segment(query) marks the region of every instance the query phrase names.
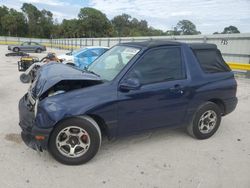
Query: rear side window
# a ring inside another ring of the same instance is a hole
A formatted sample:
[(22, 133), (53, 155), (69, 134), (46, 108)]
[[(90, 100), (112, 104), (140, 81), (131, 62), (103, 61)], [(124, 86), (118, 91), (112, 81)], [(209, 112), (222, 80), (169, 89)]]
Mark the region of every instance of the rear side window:
[(97, 56), (101, 55), (102, 54), (107, 50), (104, 49), (92, 49), (92, 53), (93, 51), (96, 55)]
[(202, 69), (205, 73), (214, 73), (223, 72), (227, 72), (231, 71), (231, 70), (228, 65), (224, 61), (220, 52), (218, 49), (197, 49), (193, 51)]
[(31, 45), (40, 45), (38, 43), (32, 42), (31, 41)]
[(172, 80), (178, 80), (183, 79), (185, 78), (185, 74), (183, 65), (182, 61), (180, 48), (163, 48), (161, 49), (157, 49), (149, 51), (148, 53), (144, 55), (142, 59), (134, 66), (129, 74), (129, 77), (135, 77), (139, 79), (142, 85), (143, 84), (148, 84), (167, 81)]

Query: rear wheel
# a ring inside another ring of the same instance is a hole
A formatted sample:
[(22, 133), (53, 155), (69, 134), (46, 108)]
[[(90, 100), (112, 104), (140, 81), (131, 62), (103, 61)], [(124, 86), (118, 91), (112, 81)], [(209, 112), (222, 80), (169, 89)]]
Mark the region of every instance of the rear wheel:
[(191, 124), (187, 127), (187, 130), (190, 135), (198, 139), (206, 139), (211, 137), (218, 129), (220, 125), (221, 119), (221, 111), (219, 107), (214, 103), (210, 102), (207, 102), (201, 106), (200, 107), (196, 113)]
[(49, 150), (53, 157), (58, 161), (64, 164), (73, 165), (77, 165), (82, 164), (87, 162), (95, 156), (98, 151), (101, 144), (101, 133), (99, 128), (96, 122), (91, 118), (87, 116), (82, 117), (78, 117), (67, 119), (58, 124), (55, 128), (50, 137), (49, 144)]
[(41, 53), (42, 51), (39, 47), (36, 51), (37, 53)]
[(19, 52), (21, 50), (17, 47), (16, 47), (12, 50), (15, 52)]

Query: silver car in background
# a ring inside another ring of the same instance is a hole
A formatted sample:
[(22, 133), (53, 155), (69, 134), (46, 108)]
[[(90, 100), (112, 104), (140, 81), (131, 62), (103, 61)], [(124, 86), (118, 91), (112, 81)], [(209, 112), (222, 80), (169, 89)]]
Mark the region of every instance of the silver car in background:
[(24, 42), (20, 45), (10, 45), (8, 46), (8, 50), (10, 50), (14, 52), (25, 51), (32, 52), (41, 53), (42, 51), (46, 51), (46, 46), (40, 44), (36, 42)]

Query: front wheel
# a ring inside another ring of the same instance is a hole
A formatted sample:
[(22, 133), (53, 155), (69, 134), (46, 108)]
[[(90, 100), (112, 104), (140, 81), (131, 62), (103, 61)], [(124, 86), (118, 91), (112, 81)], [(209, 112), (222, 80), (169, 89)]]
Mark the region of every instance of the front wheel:
[(206, 102), (206, 103), (199, 107), (199, 108), (194, 116), (193, 120), (189, 126), (187, 128), (188, 133), (192, 136), (198, 139), (206, 139), (211, 137), (218, 129), (220, 125), (221, 119), (221, 111), (219, 107), (215, 103), (211, 102)]
[(91, 118), (87, 116), (83, 116), (85, 117), (80, 117), (70, 118), (63, 121), (58, 124), (53, 131), (50, 137), (49, 144), (49, 151), (56, 160), (64, 164), (71, 165), (77, 165), (82, 164), (87, 162), (95, 156), (98, 151), (101, 144), (101, 132), (96, 122)]
[(28, 74), (22, 73), (20, 76), (20, 81), (23, 83), (29, 83), (31, 80), (31, 76)]

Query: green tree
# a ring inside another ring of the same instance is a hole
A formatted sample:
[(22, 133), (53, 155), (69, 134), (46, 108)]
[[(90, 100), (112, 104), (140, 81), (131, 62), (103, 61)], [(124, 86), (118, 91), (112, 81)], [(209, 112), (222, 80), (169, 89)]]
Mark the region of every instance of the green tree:
[(27, 30), (26, 31), (27, 25), (23, 13), (17, 11), (13, 9), (11, 9), (10, 8), (9, 13), (2, 17), (2, 26), (7, 34), (13, 36), (24, 36)]
[[(113, 25), (116, 32), (119, 37), (123, 37), (130, 36), (130, 20), (133, 18), (129, 15), (127, 14), (123, 14), (121, 15), (115, 16), (111, 21), (111, 22)], [(134, 21), (135, 23), (135, 20)]]
[(93, 8), (86, 7), (81, 9), (78, 15), (79, 21), (80, 31), (84, 32), (85, 36), (88, 37), (101, 37), (110, 36), (112, 32), (112, 27), (110, 22), (106, 16), (105, 14), (98, 10)]
[(177, 27), (174, 27), (173, 30), (170, 30), (166, 31), (166, 35), (170, 35), (168, 36), (175, 35), (180, 35), (181, 31), (178, 31)]
[(229, 34), (236, 33), (240, 33), (240, 32), (237, 27), (231, 25), (229, 26), (224, 28), (224, 32), (223, 30), (222, 34)]
[(81, 35), (79, 24), (79, 20), (75, 19), (68, 20), (64, 19), (59, 27), (59, 35), (62, 37), (70, 38), (83, 37), (83, 35)]
[(25, 14), (27, 19), (28, 27), (28, 35), (31, 36), (42, 36), (42, 32), (41, 23), (40, 17), (41, 19), (41, 12), (33, 5), (28, 3), (24, 3), (21, 9)]
[(53, 14), (49, 11), (43, 9), (41, 12), (40, 23), (41, 27), (40, 27), (42, 30), (42, 36), (46, 38), (50, 38), (51, 36), (54, 25), (53, 20)]
[(30, 36), (50, 38), (52, 31), (54, 27), (53, 19), (53, 15), (51, 12), (44, 9), (40, 11), (38, 8), (31, 4), (25, 3), (24, 3), (21, 9), (24, 13), (26, 17), (28, 26), (28, 35)]
[(178, 32), (182, 35), (192, 35), (201, 34), (201, 32), (196, 30), (196, 28), (195, 24), (188, 20), (182, 20), (178, 22), (176, 27)]
[(4, 19), (3, 19), (5, 15), (7, 15), (9, 13), (9, 9), (5, 6), (1, 6), (0, 9), (0, 35), (6, 35), (6, 31), (2, 24), (2, 23)]
[(76, 38), (79, 37), (98, 37), (121, 36), (156, 36), (165, 35), (169, 34), (169, 33), (149, 26), (146, 20), (140, 20), (133, 18), (127, 14), (122, 14), (114, 17), (111, 21), (107, 18), (105, 14), (98, 10), (93, 8), (81, 8), (77, 19), (65, 19), (60, 23), (53, 19), (53, 14), (49, 11), (44, 9), (40, 10), (35, 6), (28, 3), (24, 3), (21, 8), (22, 12), (19, 12), (13, 9), (9, 9), (4, 6), (0, 7), (0, 35), (6, 35), (21, 36), (53, 38), (67, 37), (71, 38), (72, 37)]
[(162, 35), (166, 34), (161, 30), (157, 29), (152, 28), (154, 27), (149, 27), (147, 21), (145, 20), (139, 20), (135, 18), (133, 18), (129, 15), (127, 14), (123, 14), (121, 15), (115, 16), (111, 21), (114, 27), (116, 35), (120, 37), (135, 36), (153, 36)]

